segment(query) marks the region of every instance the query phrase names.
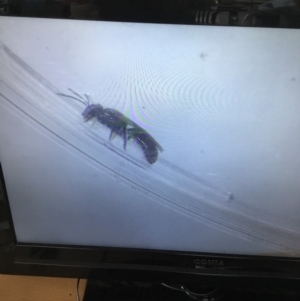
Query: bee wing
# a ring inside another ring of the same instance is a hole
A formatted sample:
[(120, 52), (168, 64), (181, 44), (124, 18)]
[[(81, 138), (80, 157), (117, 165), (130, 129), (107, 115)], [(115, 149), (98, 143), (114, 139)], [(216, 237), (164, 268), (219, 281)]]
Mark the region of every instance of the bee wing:
[(154, 139), (155, 138), (148, 133), (150, 132), (148, 132), (133, 121), (127, 117), (124, 116), (124, 120), (128, 126), (129, 125), (132, 126), (134, 130), (132, 132), (133, 135), (128, 139), (133, 138), (134, 138), (134, 132), (144, 133), (148, 135), (148, 136), (155, 144), (159, 150), (161, 152), (165, 151), (164, 150), (160, 144)]

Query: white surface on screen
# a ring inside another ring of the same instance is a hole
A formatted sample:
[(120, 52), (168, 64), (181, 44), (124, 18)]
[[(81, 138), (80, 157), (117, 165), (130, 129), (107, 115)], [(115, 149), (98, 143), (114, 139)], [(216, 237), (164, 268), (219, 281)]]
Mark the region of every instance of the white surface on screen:
[[(7, 19), (2, 22), (0, 38), (34, 69), (63, 91), (70, 87), (81, 93), (91, 93), (95, 102), (101, 102), (104, 106), (118, 109), (147, 129), (165, 148), (164, 158), (233, 192), (237, 201), (256, 210), (291, 220), (298, 221), (299, 203), (299, 160), (297, 153), (299, 146), (298, 138), (300, 106), (298, 102), (300, 73), (298, 47), (299, 33), (295, 31), (264, 29), (225, 28), (107, 23), (100, 23), (19, 19)], [(196, 230), (188, 233), (192, 242), (198, 236)], [(218, 251), (217, 235), (214, 231), (215, 251)], [(188, 248), (197, 249), (195, 241)], [(158, 233), (152, 229), (156, 234), (151, 236), (154, 242)], [(164, 223), (168, 230), (168, 219), (164, 219)]]
[[(8, 188), (18, 241), (24, 242), (47, 243), (78, 245), (122, 247), (179, 250), (208, 252), (249, 253), (256, 254), (269, 253), (274, 254), (275, 250), (262, 245), (258, 245), (228, 234), (182, 215), (154, 202), (150, 199), (125, 186), (118, 184), (112, 179), (96, 172), (93, 168), (75, 156), (64, 150), (51, 140), (22, 121), (14, 120), (14, 116), (6, 112), (6, 118), (5, 123), (10, 127), (12, 132), (22, 132), (22, 136), (13, 142), (9, 142), (12, 147), (21, 150), (8, 153), (4, 156), (6, 181)], [(43, 157), (34, 155), (38, 152), (42, 153)]]

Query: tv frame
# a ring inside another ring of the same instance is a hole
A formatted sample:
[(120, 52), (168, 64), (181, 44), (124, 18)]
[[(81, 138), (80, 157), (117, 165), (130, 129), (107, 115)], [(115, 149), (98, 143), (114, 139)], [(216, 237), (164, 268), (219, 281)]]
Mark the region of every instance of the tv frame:
[(295, 289), (300, 287), (300, 258), (288, 257), (244, 255), (214, 253), (188, 252), (164, 250), (165, 251), (143, 249), (74, 246), (68, 245), (57, 245), (23, 244), (18, 242), (16, 236), (9, 204), (9, 200), (6, 192), (4, 176), (0, 167), (0, 179), (3, 185), (4, 197), (4, 203), (0, 203), (1, 211), (5, 211), (6, 219), (9, 223), (10, 227), (5, 236), (3, 241), (0, 241), (0, 273), (5, 274), (81, 278), (125, 279), (177, 283), (190, 282), (225, 287), (238, 287), (274, 288), (280, 285), (280, 289)]

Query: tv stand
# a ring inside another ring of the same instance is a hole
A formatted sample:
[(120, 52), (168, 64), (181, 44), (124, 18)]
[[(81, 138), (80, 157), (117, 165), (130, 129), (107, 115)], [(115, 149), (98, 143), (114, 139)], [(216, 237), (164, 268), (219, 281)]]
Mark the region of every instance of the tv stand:
[(124, 280), (122, 281), (112, 281), (88, 280), (83, 301), (124, 301), (134, 300), (153, 301), (170, 301), (176, 300), (180, 301), (203, 300), (222, 300), (223, 295), (223, 291), (219, 288), (200, 286), (197, 288), (193, 287), (193, 289), (189, 288), (185, 285), (171, 285), (164, 283), (160, 283), (129, 281)]
[(175, 285), (163, 283), (129, 281), (123, 280), (114, 281), (88, 280), (83, 301), (167, 301), (172, 301), (176, 300), (181, 301), (194, 301), (192, 300), (207, 301), (266, 301), (270, 300), (275, 301), (279, 300), (294, 301), (299, 300), (300, 294), (294, 291), (284, 292), (277, 291), (277, 288), (265, 290), (255, 290), (250, 287), (247, 289), (241, 289), (237, 288), (233, 289), (229, 289), (225, 287), (210, 287), (193, 284)]

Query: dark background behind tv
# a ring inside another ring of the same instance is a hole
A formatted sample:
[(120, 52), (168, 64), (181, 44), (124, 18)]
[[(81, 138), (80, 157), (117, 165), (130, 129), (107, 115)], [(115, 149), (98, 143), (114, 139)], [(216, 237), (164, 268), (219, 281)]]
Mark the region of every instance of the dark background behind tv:
[(269, 1), (259, 0), (147, 0), (142, 1), (136, 0), (59, 0), (55, 1), (49, 0), (0, 0), (0, 15), (20, 16), (27, 17), (60, 18), (132, 22), (165, 23), (211, 25), (247, 26), (285, 28), (300, 28), (300, 0), (273, 0)]

